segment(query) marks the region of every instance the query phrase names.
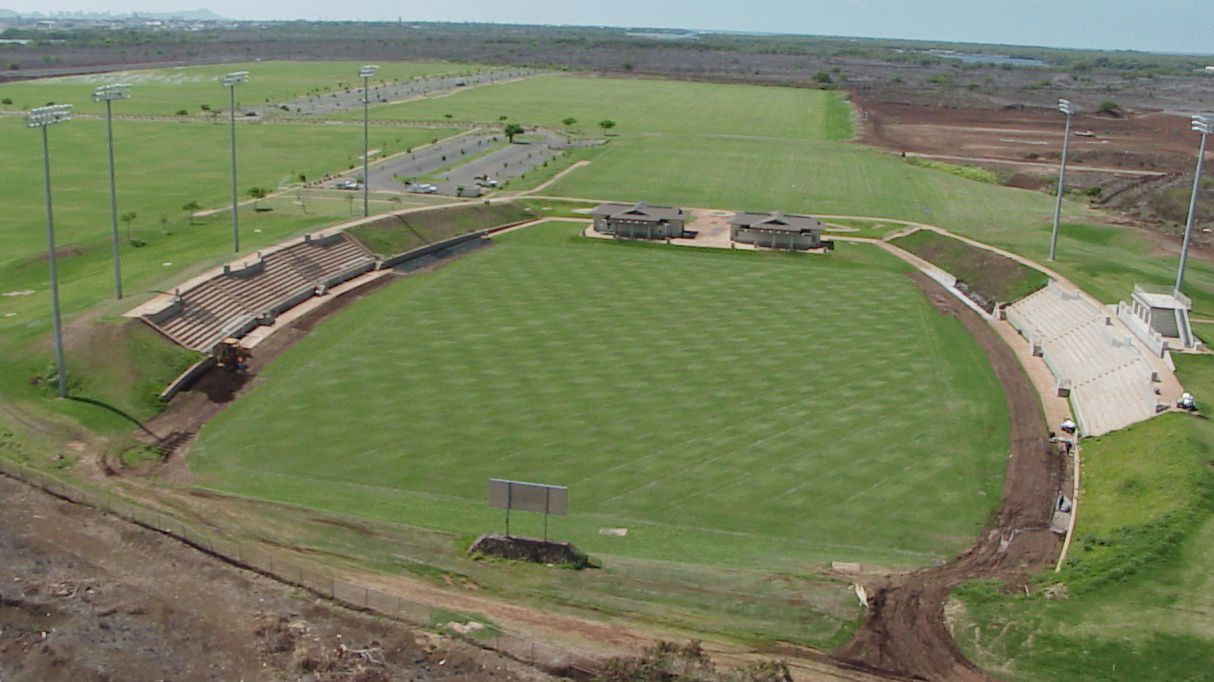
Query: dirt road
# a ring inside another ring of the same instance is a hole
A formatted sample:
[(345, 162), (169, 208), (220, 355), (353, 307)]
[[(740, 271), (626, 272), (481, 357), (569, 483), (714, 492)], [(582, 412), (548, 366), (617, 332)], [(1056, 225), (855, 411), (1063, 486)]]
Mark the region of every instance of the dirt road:
[(948, 564), (869, 584), (870, 608), (862, 627), (849, 643), (832, 653), (837, 660), (871, 671), (918, 679), (949, 680), (984, 680), (988, 677), (963, 655), (944, 623), (944, 605), (952, 589), (966, 581), (982, 578), (1004, 579), (1012, 589), (1022, 589), (1031, 575), (1051, 565), (1058, 552), (1060, 540), (1048, 530), (1053, 501), (1065, 482), (1065, 461), (1051, 450), (1037, 392), (1011, 349), (985, 321), (920, 272), (910, 275), (943, 314), (957, 316), (984, 350), (1005, 390), (1009, 409), (1011, 450), (1006, 470), (1003, 502), (994, 528), (971, 549)]
[(470, 645), (342, 609), (250, 572), (237, 569), (156, 533), (64, 501), (0, 476), (0, 680), (194, 680), (283, 679), (544, 680), (546, 674)]

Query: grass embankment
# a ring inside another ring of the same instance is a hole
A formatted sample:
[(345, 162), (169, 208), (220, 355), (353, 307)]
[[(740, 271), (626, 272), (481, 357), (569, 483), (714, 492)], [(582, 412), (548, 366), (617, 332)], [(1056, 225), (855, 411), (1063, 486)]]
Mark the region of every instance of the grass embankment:
[[(1003, 393), (984, 355), (956, 319), (941, 315), (905, 276), (902, 263), (868, 245), (846, 245), (827, 258), (706, 250), (581, 239), (582, 224), (552, 222), (501, 236), (499, 246), (467, 256), (434, 273), (407, 278), (334, 317), (262, 373), (267, 380), (205, 428), (191, 458), (200, 484), (241, 494), (463, 534), (497, 528), (501, 518), (483, 503), (485, 479), (493, 476), (570, 484), (573, 514), (559, 521), (560, 535), (590, 553), (790, 571), (835, 559), (918, 566), (950, 556), (971, 543), (998, 501), (1008, 429)], [(538, 534), (537, 519), (520, 517), (518, 532)], [(624, 538), (599, 533), (602, 528), (628, 528)]]
[(392, 256), (460, 235), (536, 218), (536, 214), (526, 207), (510, 202), (495, 203), (471, 203), (459, 206), (429, 209), (398, 215), (386, 216), (374, 222), (352, 228), (347, 232), (370, 250), (382, 257)]
[[(975, 661), (1004, 678), (1019, 680), (1207, 680), (1214, 672), (1214, 547), (1214, 423), (1204, 417), (1171, 413), (1085, 443), (1083, 489), (1074, 544), (1063, 572), (1042, 574), (1032, 596), (1002, 594), (996, 585), (978, 582), (958, 591), (964, 609), (957, 621), (956, 636)], [(1208, 407), (1214, 399), (1214, 360), (1207, 356), (1176, 356), (1180, 380)]]
[(1044, 286), (1049, 278), (1046, 274), (1006, 257), (930, 230), (922, 229), (908, 235), (891, 240), (891, 243), (920, 257), (952, 274), (989, 302), (1012, 303)]
[(517, 203), (530, 209), (535, 212), (537, 216), (552, 218), (571, 218), (587, 220), (591, 218), (589, 211), (598, 205), (594, 202), (584, 201), (557, 200), (524, 198), (516, 200)]

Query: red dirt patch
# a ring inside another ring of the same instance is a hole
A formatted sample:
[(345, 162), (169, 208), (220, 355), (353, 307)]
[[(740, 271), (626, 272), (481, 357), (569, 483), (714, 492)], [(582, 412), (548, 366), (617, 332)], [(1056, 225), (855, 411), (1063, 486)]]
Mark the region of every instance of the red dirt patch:
[(1, 476), (0, 497), (8, 503), (0, 525), (0, 666), (0, 679), (141, 680), (145, 679), (476, 680), (538, 680), (551, 678), (529, 667), (468, 644), (415, 631), (405, 625), (343, 609), (253, 573), (233, 567), (164, 536), (85, 507), (65, 502)]
[[(1032, 107), (978, 108), (944, 108), (920, 104), (897, 103), (857, 97), (856, 104), (862, 114), (859, 129), (859, 142), (894, 151), (935, 155), (1056, 164), (1060, 158), (1064, 121), (1062, 115), (1053, 109)], [(1157, 112), (1128, 114), (1121, 119), (1082, 113), (1075, 114), (1072, 131), (1093, 133), (1092, 137), (1072, 135), (1068, 164), (1169, 172), (1187, 172), (1194, 161), (1195, 142), (1185, 117)], [(1029, 175), (1053, 175), (1049, 168), (1026, 171)]]

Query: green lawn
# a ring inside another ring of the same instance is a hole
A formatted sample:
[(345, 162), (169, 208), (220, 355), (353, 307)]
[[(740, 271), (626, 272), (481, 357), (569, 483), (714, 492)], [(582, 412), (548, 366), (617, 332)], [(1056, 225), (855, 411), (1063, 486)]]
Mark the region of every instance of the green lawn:
[[(128, 224), (120, 224), (126, 302), (112, 301), (108, 181), (103, 122), (83, 119), (54, 127), (50, 132), (61, 297), (68, 320), (84, 312), (105, 318), (118, 315), (155, 290), (166, 290), (209, 266), (232, 257), (229, 211), (191, 221), (181, 206), (194, 199), (203, 207), (224, 206), (229, 200), (227, 127), (205, 123), (170, 123), (150, 121), (119, 121), (115, 125), (120, 213), (135, 212), (128, 234), (142, 246), (127, 241)], [(43, 375), (50, 360), (48, 337), (51, 329), (40, 138), (15, 118), (1, 117), (0, 134), (5, 141), (6, 167), (0, 189), (5, 215), (0, 227), (0, 293), (14, 294), (0, 297), (0, 349), (7, 360), (0, 364), (0, 395), (42, 400), (50, 393), (30, 386), (30, 377)], [(355, 165), (361, 149), (361, 131), (355, 126), (292, 125), (243, 125), (238, 128), (240, 193), (255, 185), (272, 188), (298, 181), (299, 175), (314, 177)], [(298, 233), (348, 219), (347, 202), (318, 199), (309, 205), (297, 205), (295, 197), (263, 201), (260, 212), (247, 205), (241, 209), (242, 248), (248, 254)], [(453, 130), (373, 129), (371, 145), (391, 151), (424, 144)], [(92, 410), (83, 405), (46, 402), (47, 408), (76, 414), (93, 426), (127, 427), (124, 421), (113, 422), (105, 411)], [(88, 344), (69, 344), (69, 364), (79, 369), (88, 366)], [(383, 211), (399, 208), (391, 202), (377, 202), (373, 208)], [(101, 386), (100, 382), (80, 376), (81, 386)], [(112, 402), (113, 394), (83, 396)], [(129, 400), (118, 400), (125, 408), (134, 404)]]
[[(593, 161), (545, 190), (546, 195), (743, 210), (773, 210), (900, 219), (937, 225), (1045, 262), (1054, 200), (1045, 194), (969, 179), (954, 166), (913, 163), (850, 142), (852, 111), (840, 92), (774, 87), (553, 76), (469, 90), (448, 96), (372, 109), (374, 117), (444, 121), (448, 112), (458, 121), (497, 123), (504, 114), (509, 121), (562, 128), (561, 119), (573, 115), (584, 132), (598, 134), (595, 124), (606, 117), (619, 123), (607, 147), (573, 151), (571, 156)], [(1105, 216), (1077, 202), (1066, 202), (1055, 268), (1107, 304), (1127, 298), (1135, 283), (1168, 283), (1174, 279), (1175, 255), (1161, 250), (1152, 238), (1130, 228), (1099, 224)], [(1207, 260), (1191, 262), (1187, 290), (1201, 314), (1214, 317), (1214, 264)], [(530, 187), (531, 176), (510, 186)]]
[[(1088, 680), (1209, 680), (1214, 672), (1214, 501), (1214, 426), (1205, 418), (1172, 413), (1087, 442), (1084, 448), (1083, 487), (1075, 540), (1064, 572), (1043, 574), (1034, 597), (1001, 595), (992, 585), (970, 585), (959, 592), (966, 609), (957, 621), (958, 640), (976, 661), (1004, 679), (1043, 680), (1069, 679)], [(1209, 357), (1177, 356), (1180, 380), (1207, 406), (1214, 397), (1214, 362)], [(1050, 587), (1065, 598), (1049, 599), (1042, 597)]]
[[(827, 258), (620, 244), (572, 237), (582, 225), (552, 222), (500, 237), (500, 244), (429, 274), (403, 280), (327, 323), (264, 372), (266, 382), (205, 427), (190, 460), (199, 485), (462, 534), (500, 529), (500, 515), (484, 505), (486, 479), (494, 476), (570, 485), (572, 516), (552, 522), (555, 533), (593, 553), (786, 570), (838, 559), (915, 566), (950, 556), (971, 543), (999, 498), (1007, 441), (1006, 404), (986, 358), (956, 319), (940, 315), (904, 275), (901, 263), (871, 247), (845, 245)], [(539, 533), (537, 518), (520, 515), (515, 532)], [(603, 536), (600, 528), (628, 528), (625, 538)]]
[[(183, 109), (194, 115), (204, 115), (201, 105), (208, 105), (215, 111), (228, 109), (229, 94), (218, 81), (223, 74), (244, 70), (250, 73), (248, 82), (237, 87), (237, 107), (285, 103), (317, 91), (325, 93), (349, 86), (362, 87), (357, 75), (362, 63), (348, 62), (295, 62), (271, 61), (128, 71), (32, 80), (0, 85), (0, 98), (12, 99), (12, 104), (0, 104), (2, 110), (25, 110), (50, 103), (71, 103), (78, 112), (105, 112), (105, 104), (92, 102), (92, 93), (97, 86), (120, 82), (132, 85), (131, 99), (114, 103), (115, 114), (139, 114), (172, 115)], [(459, 64), (434, 62), (380, 63), (380, 72), (372, 82), (404, 81), (425, 76), (468, 72), (490, 68)]]
[(500, 116), (507, 116), (509, 122), (545, 126), (564, 131), (563, 119), (572, 116), (580, 122), (575, 127), (595, 136), (602, 134), (596, 123), (607, 118), (618, 123), (611, 133), (626, 136), (641, 134), (651, 137), (701, 135), (704, 142), (738, 136), (746, 138), (843, 139), (850, 136), (850, 108), (836, 93), (796, 88), (713, 84), (671, 81), (547, 76), (477, 88), (407, 103), (374, 106), (370, 114), (377, 120), (409, 119), (443, 121), (449, 112), (455, 120), (499, 124)]

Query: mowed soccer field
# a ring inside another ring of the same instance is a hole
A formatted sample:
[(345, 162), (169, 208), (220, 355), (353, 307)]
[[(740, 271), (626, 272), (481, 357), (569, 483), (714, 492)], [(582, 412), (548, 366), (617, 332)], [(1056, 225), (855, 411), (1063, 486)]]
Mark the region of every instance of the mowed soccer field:
[[(552, 520), (552, 535), (605, 555), (783, 569), (836, 559), (914, 566), (951, 555), (969, 545), (998, 501), (1008, 443), (1006, 406), (1002, 390), (982, 352), (956, 319), (938, 313), (904, 273), (905, 265), (874, 248), (850, 244), (825, 257), (716, 251), (607, 242), (578, 237), (582, 224), (552, 221), (501, 236), (495, 245), (427, 274), (411, 276), (337, 314), (263, 372), (264, 382), (205, 427), (189, 459), (198, 486), (466, 535), (502, 529), (502, 515), (485, 504), (487, 478), (502, 477), (569, 485), (571, 516)], [(515, 514), (514, 533), (539, 534), (537, 515)], [(602, 530), (624, 528), (626, 537), (603, 535)]]

